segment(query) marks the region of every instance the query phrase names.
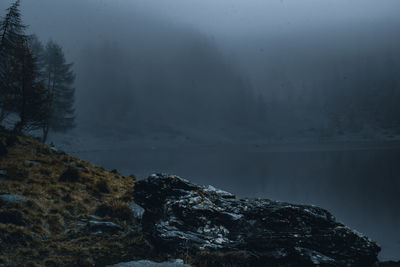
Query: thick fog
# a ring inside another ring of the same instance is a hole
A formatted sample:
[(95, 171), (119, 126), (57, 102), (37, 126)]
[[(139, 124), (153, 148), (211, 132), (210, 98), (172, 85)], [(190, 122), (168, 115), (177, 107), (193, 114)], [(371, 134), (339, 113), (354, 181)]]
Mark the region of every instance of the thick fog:
[[(391, 100), (398, 90), (390, 95), (376, 93), (376, 83), (383, 81), (390, 84), (398, 84), (399, 39), (397, 32), (399, 21), (396, 10), (400, 8), (398, 1), (222, 1), (94, 1), (60, 1), (39, 0), (22, 2), (24, 19), (31, 31), (44, 41), (53, 39), (64, 47), (68, 59), (75, 63), (77, 93), (76, 100), (78, 126), (93, 129), (98, 133), (107, 125), (115, 129), (124, 125), (124, 129), (138, 134), (156, 130), (177, 134), (190, 135), (206, 127), (217, 135), (232, 136), (241, 131), (253, 136), (274, 138), (313, 135), (325, 137), (325, 132), (352, 133), (365, 128), (382, 127), (379, 123), (392, 126), (398, 118), (380, 119), (388, 114), (399, 114), (393, 102), (378, 114), (375, 109), (383, 101)], [(371, 93), (380, 96), (378, 103), (369, 103)], [(349, 107), (356, 95), (358, 99), (354, 108)], [(5, 9), (9, 1), (3, 1), (0, 7)], [(368, 105), (375, 107), (366, 111)], [(384, 69), (391, 68), (392, 74)]]
[[(232, 191), (240, 196), (261, 197), (319, 205), (332, 211), (340, 220), (375, 239), (383, 246), (383, 259), (398, 259), (400, 239), (397, 228), (400, 223), (398, 165), (400, 130), (400, 1), (396, 0), (156, 0), (23, 0), (21, 5), (24, 22), (29, 25), (29, 32), (36, 34), (43, 42), (54, 40), (62, 46), (69, 62), (74, 62), (77, 128), (65, 135), (50, 134), (50, 139), (67, 151), (106, 167), (143, 177), (153, 171), (170, 172), (201, 183), (209, 183)], [(5, 10), (11, 1), (1, 0), (0, 9)]]

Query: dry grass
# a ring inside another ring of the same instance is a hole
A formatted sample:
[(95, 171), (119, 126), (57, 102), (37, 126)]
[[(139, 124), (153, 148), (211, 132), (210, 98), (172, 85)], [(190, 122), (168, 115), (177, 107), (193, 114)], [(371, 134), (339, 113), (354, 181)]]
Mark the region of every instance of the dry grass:
[(131, 221), (133, 218), (133, 213), (130, 208), (128, 203), (120, 200), (114, 200), (109, 203), (104, 203), (98, 206), (95, 212), (95, 214), (102, 217), (106, 217), (118, 219), (120, 221)]
[(5, 171), (6, 177), (0, 177), (0, 194), (17, 194), (27, 198), (28, 203), (0, 204), (0, 265), (13, 266), (84, 266), (109, 264), (125, 259), (140, 258), (149, 253), (149, 244), (141, 234), (130, 233), (122, 241), (119, 235), (104, 235), (99, 237), (79, 228), (77, 224), (102, 209), (107, 220), (119, 223), (125, 230), (130, 227), (132, 215), (127, 203), (131, 199), (135, 178), (109, 172), (72, 156), (57, 154), (49, 148), (33, 138), (20, 136), (15, 138), (5, 133), (0, 133), (0, 142), (5, 144), (10, 142), (11, 146), (7, 145), (8, 153), (5, 157), (0, 158), (0, 169)]

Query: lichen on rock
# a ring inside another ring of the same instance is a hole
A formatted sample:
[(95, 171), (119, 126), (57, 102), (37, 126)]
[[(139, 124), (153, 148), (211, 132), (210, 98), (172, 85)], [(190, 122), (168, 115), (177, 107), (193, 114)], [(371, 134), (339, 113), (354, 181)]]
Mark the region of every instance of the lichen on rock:
[(374, 242), (339, 223), (328, 211), (314, 206), (298, 205), (264, 199), (237, 199), (234, 195), (210, 186), (205, 187), (196, 185), (178, 177), (159, 174), (152, 176), (135, 184), (134, 198), (137, 203), (146, 210), (143, 216), (143, 229), (154, 239), (154, 243), (160, 252), (170, 254), (185, 253), (190, 255), (199, 265), (212, 266), (205, 263), (212, 254), (219, 254), (219, 257), (214, 257), (214, 264), (221, 263), (226, 259), (220, 255), (230, 253), (243, 253), (246, 264), (258, 266), (309, 266), (315, 265), (334, 266), (373, 266), (377, 261), (377, 256), (380, 249)]

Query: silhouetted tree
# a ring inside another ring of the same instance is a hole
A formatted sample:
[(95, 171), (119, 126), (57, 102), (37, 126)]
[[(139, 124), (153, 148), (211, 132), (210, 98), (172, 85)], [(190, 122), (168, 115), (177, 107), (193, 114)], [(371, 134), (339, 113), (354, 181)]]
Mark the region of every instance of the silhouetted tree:
[(44, 47), (42, 43), (38, 38), (37, 36), (33, 34), (28, 37), (28, 46), (33, 56), (36, 60), (36, 64), (39, 71), (41, 75), (43, 80), (45, 79), (44, 70), (44, 64), (45, 66), (44, 59)]
[(20, 1), (18, 0), (10, 6), (7, 10), (6, 16), (0, 22), (0, 123), (8, 115), (13, 107), (14, 92), (12, 90), (13, 81), (11, 80), (10, 73), (13, 62), (15, 62), (16, 52), (19, 47), (23, 44), (26, 39), (24, 32), (26, 26), (22, 24), (20, 11), (19, 10)]
[(11, 111), (15, 112), (18, 115), (19, 119), (14, 127), (14, 131), (18, 133), (24, 130), (35, 130), (43, 128), (45, 124), (50, 116), (50, 109), (51, 95), (40, 79), (39, 81), (40, 74), (36, 64), (36, 60), (31, 53), (27, 44), (25, 44), (17, 50), (15, 61), (13, 61), (11, 70), (10, 77), (13, 82), (13, 91), (14, 97), (13, 101), (14, 107)]
[(37, 59), (32, 53), (29, 44), (29, 38), (25, 33), (26, 26), (22, 24), (20, 11), (19, 9), (20, 1), (18, 0), (7, 9), (7, 14), (0, 24), (0, 84), (1, 96), (0, 100), (1, 106), (1, 119), (3, 119), (9, 114), (15, 114), (18, 118), (14, 125), (14, 132), (19, 133), (25, 130), (34, 130), (42, 128), (50, 115), (50, 108), (51, 95), (40, 79), (41, 75)]
[(57, 132), (64, 132), (74, 127), (75, 126), (74, 119), (74, 110), (73, 106), (74, 102), (74, 94), (75, 90), (72, 86), (75, 79), (75, 75), (71, 69), (72, 65), (67, 63), (61, 47), (57, 44), (51, 41), (46, 46), (43, 55), (45, 85), (52, 95), (51, 108), (51, 115), (43, 130), (44, 140), (46, 140), (48, 133), (50, 129)]

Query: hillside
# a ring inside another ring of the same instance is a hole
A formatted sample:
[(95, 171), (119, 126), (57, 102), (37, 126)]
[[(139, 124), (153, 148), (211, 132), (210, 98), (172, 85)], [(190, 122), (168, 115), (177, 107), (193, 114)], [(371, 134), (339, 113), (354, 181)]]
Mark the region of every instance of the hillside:
[[(0, 263), (8, 266), (19, 265), (34, 266), (38, 265), (55, 266), (73, 264), (81, 265), (100, 264), (113, 262), (117, 259), (122, 259), (129, 254), (144, 257), (146, 250), (145, 240), (138, 236), (132, 231), (130, 238), (123, 240), (117, 235), (101, 233), (102, 225), (89, 222), (101, 221), (94, 214), (106, 214), (107, 221), (115, 223), (127, 231), (131, 226), (133, 221), (128, 204), (132, 197), (133, 186), (136, 179), (110, 172), (74, 157), (54, 151), (33, 138), (20, 136), (16, 138), (10, 134), (2, 133), (1, 137), (2, 151), (7, 147), (8, 153), (0, 159), (0, 193), (1, 197), (0, 214)], [(12, 194), (8, 199), (6, 194)], [(14, 195), (22, 197), (12, 197)], [(90, 227), (86, 227), (87, 222)]]

